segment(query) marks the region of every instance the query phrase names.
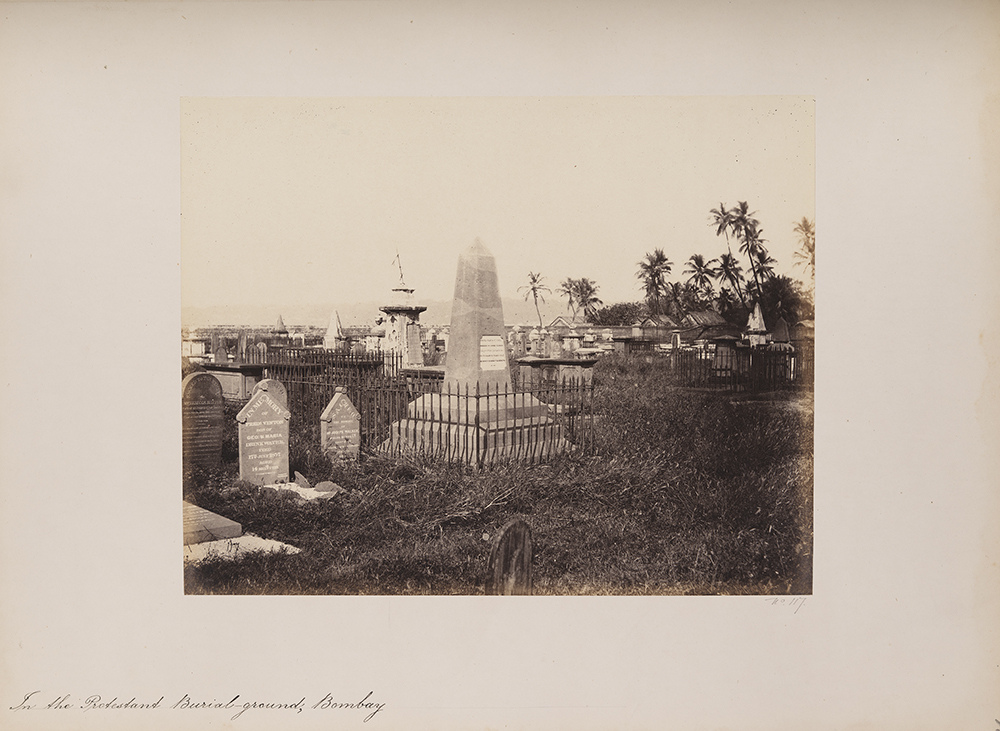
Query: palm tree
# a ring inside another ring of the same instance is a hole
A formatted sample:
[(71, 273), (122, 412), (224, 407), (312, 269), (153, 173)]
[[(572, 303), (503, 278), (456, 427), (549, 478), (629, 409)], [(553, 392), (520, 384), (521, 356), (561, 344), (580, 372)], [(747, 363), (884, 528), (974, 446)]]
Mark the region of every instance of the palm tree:
[(581, 278), (573, 281), (575, 298), (577, 306), (583, 313), (585, 318), (589, 319), (593, 317), (598, 307), (603, 306), (603, 302), (597, 297), (598, 285), (587, 278)]
[(740, 300), (741, 304), (746, 308), (746, 301), (740, 286), (740, 282), (742, 279), (742, 269), (737, 259), (730, 253), (724, 253), (719, 258), (719, 264), (718, 275), (721, 280), (729, 284), (735, 291)]
[(712, 280), (717, 277), (717, 272), (713, 265), (718, 263), (715, 258), (706, 262), (703, 255), (699, 254), (694, 254), (689, 258), (684, 273), (690, 275), (686, 282), (699, 289), (704, 291), (709, 298), (713, 297), (712, 286)]
[(815, 277), (815, 226), (808, 218), (804, 217), (795, 226), (793, 230), (799, 235), (799, 244), (802, 250), (794, 252), (794, 257), (798, 260), (796, 265), (800, 265), (809, 272), (811, 278)]
[(685, 304), (689, 293), (685, 291), (685, 286), (678, 282), (668, 282), (666, 285), (666, 291), (673, 305), (673, 313), (678, 321), (682, 320), (685, 316), (688, 309)]
[(539, 330), (543, 328), (542, 320), (538, 304), (539, 300), (545, 302), (543, 294), (552, 292), (549, 288), (543, 284), (544, 277), (538, 273), (529, 272), (528, 277), (528, 284), (519, 288), (519, 292), (524, 292), (524, 298), (526, 302), (530, 295), (533, 299), (539, 321)]
[(719, 314), (728, 319), (728, 317), (736, 305), (737, 303), (733, 298), (731, 290), (727, 289), (721, 289), (715, 301), (715, 307)]
[(747, 201), (740, 201), (737, 206), (731, 212), (731, 226), (737, 239), (742, 241), (740, 249), (748, 258), (753, 276), (756, 290), (760, 292), (760, 281), (755, 264), (756, 251), (763, 241), (760, 235), (762, 231), (759, 221), (752, 216), (757, 212), (749, 212)]
[(774, 265), (778, 261), (771, 256), (763, 246), (759, 246), (756, 251), (755, 255), (757, 272), (761, 275), (761, 279), (765, 281), (774, 277)]
[(576, 319), (576, 311), (577, 307), (576, 302), (576, 287), (575, 280), (568, 278), (560, 283), (560, 287), (558, 293), (566, 297), (567, 297), (567, 308), (571, 311), (572, 319)]
[(729, 230), (732, 224), (732, 213), (726, 208), (725, 204), (720, 202), (719, 209), (711, 209), (710, 213), (713, 217), (711, 222), (716, 228), (716, 236), (725, 234), (727, 245), (727, 249), (732, 255), (729, 239)]
[(646, 299), (652, 314), (660, 314), (660, 301), (666, 290), (666, 276), (671, 272), (672, 264), (667, 258), (662, 249), (657, 248), (651, 253), (647, 253), (645, 260), (638, 262), (639, 269), (636, 276), (642, 283)]
[(561, 283), (559, 292), (568, 298), (568, 306), (572, 313), (572, 318), (576, 319), (577, 312), (582, 312), (586, 318), (592, 317), (596, 310), (604, 304), (597, 296), (599, 285), (585, 277), (577, 279), (568, 278)]

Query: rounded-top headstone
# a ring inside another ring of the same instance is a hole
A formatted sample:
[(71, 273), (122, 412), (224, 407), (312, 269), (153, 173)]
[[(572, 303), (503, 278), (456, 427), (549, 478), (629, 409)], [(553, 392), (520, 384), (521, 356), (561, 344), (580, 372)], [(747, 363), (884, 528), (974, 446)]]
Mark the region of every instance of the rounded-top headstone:
[(222, 384), (214, 375), (203, 371), (189, 374), (182, 381), (182, 437), (183, 463), (185, 467), (199, 466), (209, 468), (217, 467), (221, 462), (223, 434), (224, 408)]
[(489, 580), (488, 593), (499, 595), (530, 595), (532, 591), (532, 536), (530, 526), (523, 520), (515, 519), (504, 526), (498, 534), (494, 542), (489, 560)]
[(251, 394), (251, 398), (259, 391), (265, 391), (274, 398), (286, 408), (288, 405), (287, 390), (281, 382), (275, 379), (265, 379), (255, 384)]

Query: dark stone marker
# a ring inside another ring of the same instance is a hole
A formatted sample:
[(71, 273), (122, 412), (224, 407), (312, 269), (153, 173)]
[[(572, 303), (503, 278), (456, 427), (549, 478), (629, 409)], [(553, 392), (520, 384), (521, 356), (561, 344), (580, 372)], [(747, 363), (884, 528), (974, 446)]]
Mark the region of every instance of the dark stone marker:
[(224, 417), (222, 385), (219, 380), (209, 373), (203, 372), (195, 372), (182, 379), (182, 444), (183, 464), (185, 468), (194, 467), (216, 468), (221, 462)]
[(228, 353), (227, 349), (223, 346), (221, 346), (213, 352), (213, 363), (229, 363)]
[(273, 379), (265, 379), (254, 385), (252, 392), (251, 397), (259, 391), (266, 391), (277, 400), (286, 408), (288, 407), (287, 391), (285, 387), (280, 381)]
[(288, 457), (289, 427), (290, 412), (266, 390), (256, 392), (237, 415), (239, 439), (240, 479), (259, 485), (288, 481), (289, 474)]
[(343, 387), (337, 387), (335, 394), (320, 416), (321, 440), (321, 447), (333, 460), (355, 460), (359, 458), (360, 444), (360, 414), (350, 400)]
[(489, 560), (487, 593), (495, 595), (530, 595), (532, 591), (532, 540), (530, 527), (524, 520), (516, 519), (504, 526), (494, 541)]

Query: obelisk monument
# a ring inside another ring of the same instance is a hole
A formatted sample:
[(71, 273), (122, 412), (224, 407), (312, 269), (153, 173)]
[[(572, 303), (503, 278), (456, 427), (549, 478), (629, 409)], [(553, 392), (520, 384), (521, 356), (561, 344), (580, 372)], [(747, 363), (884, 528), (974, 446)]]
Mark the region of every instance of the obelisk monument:
[(528, 454), (564, 452), (571, 446), (562, 437), (560, 426), (552, 419), (549, 406), (527, 393), (516, 393), (512, 390), (506, 345), (506, 335), (495, 258), (478, 239), (459, 256), (444, 381), (441, 394), (425, 394), (408, 406), (408, 418), (393, 424), (389, 448), (443, 455), (471, 463), (513, 458)]

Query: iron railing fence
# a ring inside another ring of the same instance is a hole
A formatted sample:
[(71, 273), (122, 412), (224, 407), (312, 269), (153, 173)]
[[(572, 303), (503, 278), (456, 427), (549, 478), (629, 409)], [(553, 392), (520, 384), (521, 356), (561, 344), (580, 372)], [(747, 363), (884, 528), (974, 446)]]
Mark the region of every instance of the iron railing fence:
[(376, 452), (393, 455), (423, 455), (451, 462), (480, 465), (508, 461), (538, 463), (570, 451), (590, 452), (594, 442), (593, 387), (580, 378), (556, 384), (519, 389), (504, 385), (447, 384), (418, 395), (411, 387), (399, 385), (381, 389), (371, 394), (376, 401), (374, 412), (382, 416), (371, 436)]
[(814, 352), (811, 347), (783, 350), (743, 347), (707, 346), (703, 348), (686, 348), (658, 351), (644, 355), (624, 356), (629, 359), (640, 358), (663, 369), (671, 383), (677, 386), (737, 392), (762, 392), (795, 389), (812, 389), (814, 381)]
[(377, 353), (360, 355), (317, 350), (284, 348), (267, 352), (264, 376), (278, 380), (286, 387), (291, 431), (309, 435), (310, 441), (320, 442), (320, 415), (341, 386), (360, 414), (361, 451), (388, 455), (423, 454), (448, 461), (479, 465), (509, 459), (536, 463), (568, 449), (591, 449), (593, 442), (593, 387), (581, 379), (528, 387), (444, 385), (442, 370), (403, 368), (398, 355)]

